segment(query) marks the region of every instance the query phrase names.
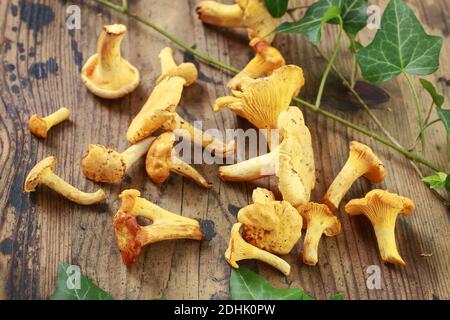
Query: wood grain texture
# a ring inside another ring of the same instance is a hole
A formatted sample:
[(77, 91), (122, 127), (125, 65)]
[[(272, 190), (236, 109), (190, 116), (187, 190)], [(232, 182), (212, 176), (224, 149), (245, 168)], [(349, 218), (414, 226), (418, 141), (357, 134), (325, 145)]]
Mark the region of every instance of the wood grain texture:
[[(69, 33), (65, 27), (66, 8), (70, 2), (49, 0), (2, 0), (0, 4), (0, 235), (0, 299), (46, 299), (52, 294), (59, 260), (77, 264), (93, 281), (119, 299), (150, 299), (160, 297), (171, 299), (223, 299), (229, 296), (228, 282), (230, 270), (223, 257), (230, 230), (239, 208), (249, 203), (252, 190), (257, 185), (276, 188), (276, 180), (272, 178), (246, 184), (222, 183), (217, 176), (217, 166), (202, 166), (200, 170), (215, 187), (208, 191), (201, 190), (192, 182), (175, 175), (159, 188), (144, 175), (143, 160), (131, 169), (122, 183), (114, 185), (102, 185), (108, 196), (108, 204), (88, 207), (76, 206), (43, 187), (31, 195), (22, 193), (22, 184), (29, 169), (40, 159), (53, 154), (59, 160), (55, 171), (63, 178), (84, 190), (93, 191), (99, 186), (83, 178), (79, 163), (89, 143), (100, 143), (121, 151), (127, 147), (125, 132), (131, 120), (146, 100), (159, 73), (158, 53), (169, 42), (139, 23), (101, 8), (90, 1), (75, 1), (81, 8), (82, 28)], [(450, 229), (447, 212), (420, 181), (408, 161), (395, 152), (354, 131), (306, 110), (305, 117), (313, 138), (317, 171), (317, 186), (313, 193), (313, 200), (319, 200), (346, 160), (349, 142), (355, 139), (368, 144), (386, 161), (387, 177), (385, 183), (375, 186), (362, 179), (357, 181), (345, 199), (359, 198), (372, 188), (385, 188), (413, 199), (418, 208), (410, 218), (399, 218), (396, 231), (399, 249), (408, 266), (404, 268), (381, 265), (371, 224), (363, 217), (348, 218), (341, 210), (342, 234), (321, 240), (318, 267), (309, 267), (299, 262), (300, 243), (286, 259), (292, 265), (292, 273), (287, 279), (266, 265), (250, 261), (242, 264), (255, 269), (278, 287), (300, 287), (320, 300), (342, 291), (347, 299), (450, 299)], [(127, 270), (122, 263), (115, 241), (112, 226), (112, 217), (119, 205), (117, 194), (125, 188), (138, 188), (145, 197), (165, 208), (185, 216), (212, 221), (215, 236), (209, 241), (171, 241), (146, 247), (134, 268)], [(130, 0), (130, 9), (151, 20), (208, 55), (237, 67), (243, 67), (251, 55), (245, 32), (224, 30), (202, 25), (195, 13), (196, 1)], [(97, 37), (103, 25), (118, 22), (127, 24), (129, 32), (122, 46), (123, 55), (141, 71), (142, 81), (135, 93), (116, 101), (108, 101), (96, 98), (86, 91), (79, 76), (80, 67), (95, 50)], [(215, 114), (212, 110), (213, 100), (228, 93), (226, 85), (230, 75), (199, 63), (200, 75), (198, 83), (186, 89), (178, 111), (189, 120), (202, 120), (205, 128), (249, 127), (247, 123), (227, 110)], [(373, 110), (395, 137), (410, 146), (417, 130), (413, 101), (405, 82), (398, 78), (383, 85), (391, 100)], [(313, 101), (325, 63), (301, 36), (279, 35), (275, 43), (289, 62), (303, 66), (307, 83), (301, 95), (306, 99)], [(410, 4), (430, 33), (445, 36), (440, 70), (429, 79), (450, 78), (449, 2), (444, 0), (410, 0)], [(367, 128), (378, 131), (367, 115), (357, 107), (333, 75), (328, 82), (323, 105), (328, 109)], [(71, 121), (53, 128), (46, 140), (37, 140), (27, 130), (27, 121), (32, 113), (48, 114), (65, 105), (73, 111)], [(449, 170), (445, 152), (445, 134), (441, 125), (435, 125), (427, 132), (428, 142), (426, 158)], [(366, 268), (371, 265), (380, 265), (382, 272), (382, 290), (368, 290), (366, 284)], [(336, 38), (335, 27), (326, 26), (321, 48), (329, 54)], [(336, 64), (347, 75), (350, 69), (350, 55), (344, 48)], [(192, 57), (175, 49), (176, 60), (193, 61)], [(449, 87), (442, 80), (438, 87), (450, 101)], [(360, 40), (366, 44), (373, 38), (374, 32), (364, 32)], [(290, 1), (293, 7), (312, 3), (312, 1)], [(304, 11), (298, 10), (292, 14), (298, 18)], [(384, 7), (387, 1), (373, 1)], [(420, 253), (432, 253), (431, 257), (422, 257)]]

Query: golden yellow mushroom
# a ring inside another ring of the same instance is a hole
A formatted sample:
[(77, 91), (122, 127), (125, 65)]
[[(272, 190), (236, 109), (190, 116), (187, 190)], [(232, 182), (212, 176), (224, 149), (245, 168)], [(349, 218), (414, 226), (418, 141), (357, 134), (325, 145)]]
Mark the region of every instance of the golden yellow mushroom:
[(303, 261), (305, 264), (313, 266), (317, 264), (318, 260), (318, 248), (322, 233), (329, 237), (338, 235), (341, 229), (341, 225), (337, 217), (333, 215), (329, 208), (325, 204), (310, 203), (299, 207), (298, 211), (303, 218), (306, 226), (306, 233), (302, 250)]
[(290, 271), (290, 265), (285, 261), (279, 257), (273, 254), (261, 249), (254, 246), (248, 243), (242, 238), (240, 233), (241, 223), (235, 223), (232, 228), (228, 247), (224, 255), (226, 260), (232, 267), (237, 269), (239, 268), (238, 261), (250, 259), (254, 259), (262, 261), (272, 266), (277, 269), (285, 275), (289, 275)]
[(176, 173), (193, 180), (199, 185), (205, 188), (211, 188), (212, 184), (206, 181), (204, 177), (196, 170), (188, 164), (174, 155), (173, 154), (173, 148), (175, 141), (175, 134), (172, 132), (167, 132), (162, 134), (152, 143), (150, 148), (148, 151), (146, 159), (146, 171), (151, 180), (156, 183), (163, 183), (169, 176), (171, 172)]
[(371, 222), (375, 232), (382, 261), (400, 265), (406, 264), (399, 254), (396, 243), (395, 236), (395, 227), (397, 215), (410, 216), (415, 207), (413, 201), (408, 198), (399, 196), (384, 190), (371, 190), (364, 198), (352, 200), (346, 204), (345, 211), (350, 215), (355, 215), (364, 214)]
[(279, 188), (284, 200), (288, 201), (295, 207), (309, 202), (311, 191), (315, 185), (315, 165), (310, 133), (304, 122), (302, 113), (297, 107), (291, 107), (286, 111), (282, 112), (279, 117), (279, 128), (282, 139), (280, 145), (267, 154), (232, 165), (219, 167), (219, 174), (222, 179), (226, 181), (248, 181), (275, 174), (279, 179)]
[(268, 130), (266, 137), (271, 147), (271, 134), (270, 130), (277, 128), (280, 113), (287, 110), (293, 97), (297, 95), (304, 84), (303, 71), (298, 66), (288, 65), (279, 68), (274, 71), (271, 76), (257, 79), (253, 79), (246, 77), (240, 80), (240, 91), (233, 91), (233, 96), (220, 97), (215, 101), (214, 110), (218, 111), (224, 108), (228, 108), (239, 116), (246, 119), (253, 124), (256, 128)]
[(262, 188), (258, 188), (253, 191), (253, 204), (247, 205), (238, 212), (237, 220), (243, 225), (243, 231), (242, 236), (247, 242), (259, 248), (270, 252), (276, 254), (284, 255), (289, 253), (295, 245), (301, 236), (302, 222), (302, 218), (296, 209), (288, 201), (275, 201), (273, 193), (270, 191)]
[(182, 63), (179, 65), (176, 64), (173, 57), (173, 52), (171, 48), (167, 47), (160, 51), (159, 57), (161, 62), (161, 76), (158, 78), (157, 83), (167, 77), (180, 77), (186, 80), (185, 86), (189, 86), (197, 80), (198, 76), (198, 71), (193, 63)]
[(107, 99), (113, 99), (120, 98), (130, 93), (135, 90), (139, 83), (140, 79), (139, 71), (127, 61), (121, 57), (120, 45), (127, 31), (126, 25), (118, 24), (104, 26), (103, 30), (97, 42), (97, 53), (90, 57), (82, 69), (81, 73), (81, 77), (88, 90), (100, 97)]
[(249, 38), (252, 39), (257, 37), (263, 39), (270, 44), (274, 39), (275, 35), (272, 31), (278, 26), (280, 20), (271, 16), (267, 9), (263, 0), (235, 0), (236, 4), (224, 4), (214, 1), (201, 1), (196, 9), (199, 19), (205, 23), (221, 27), (240, 28), (247, 28), (248, 32)]
[(101, 145), (91, 144), (88, 147), (88, 151), (84, 157), (82, 158), (81, 165), (83, 173), (87, 178), (97, 182), (102, 182), (111, 183), (118, 182), (122, 180), (127, 170), (139, 159), (147, 153), (154, 138), (153, 137), (149, 137), (130, 147), (128, 149), (121, 153)]
[[(199, 222), (195, 220), (175, 214), (163, 209), (149, 201), (140, 197), (140, 193), (138, 190), (130, 189), (123, 191), (119, 197), (122, 201), (119, 209), (114, 218), (114, 226), (117, 242), (122, 255), (123, 262), (128, 266), (133, 266), (143, 247), (149, 244), (167, 240), (184, 239), (203, 240), (203, 235)], [(137, 221), (137, 217), (143, 217), (152, 221), (152, 225), (140, 226)]]
[(333, 212), (337, 210), (341, 201), (352, 185), (359, 177), (363, 176), (373, 183), (378, 183), (383, 181), (385, 176), (385, 168), (382, 162), (369, 147), (359, 142), (353, 141), (350, 145), (350, 152), (348, 160), (328, 189), (322, 200)]
[(66, 120), (70, 117), (70, 110), (64, 107), (51, 114), (43, 118), (36, 114), (32, 115), (29, 121), (29, 129), (31, 133), (37, 137), (42, 138), (46, 138), (49, 130), (54, 126)]
[(228, 87), (233, 90), (239, 90), (242, 80), (247, 77), (255, 79), (263, 75), (270, 75), (274, 70), (279, 68), (285, 65), (285, 61), (281, 53), (277, 49), (273, 47), (265, 41), (258, 38), (251, 39), (250, 45), (255, 52), (255, 57), (244, 67), (240, 73), (236, 75), (233, 79), (228, 82)]
[(68, 199), (76, 203), (83, 205), (89, 205), (104, 201), (106, 198), (105, 192), (101, 189), (93, 193), (86, 193), (79, 190), (57, 176), (53, 171), (57, 161), (55, 157), (50, 156), (37, 163), (31, 170), (27, 176), (24, 185), (24, 192), (34, 192), (38, 184), (43, 184)]

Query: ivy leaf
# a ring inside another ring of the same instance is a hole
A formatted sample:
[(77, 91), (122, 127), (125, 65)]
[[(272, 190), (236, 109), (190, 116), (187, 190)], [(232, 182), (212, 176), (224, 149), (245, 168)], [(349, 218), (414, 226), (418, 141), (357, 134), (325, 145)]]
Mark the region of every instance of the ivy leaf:
[(435, 103), (438, 108), (441, 108), (445, 101), (445, 97), (438, 93), (435, 87), (432, 83), (425, 79), (420, 79), (420, 82), (424, 89), (429, 93), (432, 98), (434, 103)]
[(268, 10), (274, 18), (279, 18), (283, 16), (286, 12), (288, 7), (288, 1), (290, 0), (264, 0), (266, 6)]
[(437, 108), (437, 112), (447, 131), (448, 135), (450, 135), (450, 111), (449, 109)]
[(336, 294), (330, 297), (330, 300), (344, 300), (344, 295), (341, 293), (337, 293), (339, 294)]
[(370, 45), (360, 50), (357, 55), (357, 59), (363, 75), (365, 79), (374, 83), (381, 83), (401, 74), (405, 73), (413, 75), (427, 75), (436, 71), (439, 66), (439, 57), (443, 41), (441, 37), (432, 36), (428, 35), (410, 7), (405, 4), (404, 0), (390, 0), (390, 1), (383, 15), (381, 23), (381, 28)]
[(237, 300), (312, 300), (312, 297), (304, 293), (302, 289), (294, 288), (289, 288), (285, 289), (272, 287), (270, 283), (265, 278), (246, 268), (231, 269), (230, 286), (230, 291), (232, 299)]
[(275, 32), (280, 33), (296, 33), (305, 35), (311, 43), (316, 44), (320, 41), (321, 37), (322, 26), (329, 21), (341, 15), (341, 0), (319, 0), (319, 1), (310, 6), (301, 20), (294, 22), (286, 22), (282, 24), (275, 29)]
[(447, 181), (448, 180), (450, 181), (447, 174), (442, 172), (439, 172), (435, 174), (435, 175), (423, 178), (422, 181), (428, 184), (428, 186), (429, 184), (431, 189), (440, 189), (446, 187)]
[(68, 271), (69, 266), (66, 262), (61, 262), (58, 269), (58, 273), (56, 283), (56, 289), (54, 293), (51, 297), (51, 300), (113, 300), (112, 296), (94, 284), (89, 278), (82, 274), (80, 274), (80, 289), (69, 289), (68, 283), (72, 283), (69, 278), (71, 278), (74, 274)]
[(450, 175), (447, 175), (447, 177), (445, 183), (445, 187), (448, 193), (449, 192), (450, 194)]
[[(350, 35), (354, 36), (367, 25), (367, 14), (368, 0), (341, 0), (341, 17), (343, 21), (343, 27), (346, 32)], [(338, 22), (335, 18), (329, 23), (337, 24)]]

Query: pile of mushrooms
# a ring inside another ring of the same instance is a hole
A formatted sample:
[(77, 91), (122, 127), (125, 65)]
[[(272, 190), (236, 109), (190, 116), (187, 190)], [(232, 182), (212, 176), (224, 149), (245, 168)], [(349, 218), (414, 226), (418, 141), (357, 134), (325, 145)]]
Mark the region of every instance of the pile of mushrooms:
[[(340, 233), (341, 223), (335, 214), (349, 189), (358, 178), (364, 177), (373, 183), (381, 183), (385, 177), (385, 170), (382, 162), (368, 146), (355, 141), (351, 143), (349, 158), (319, 203), (313, 202), (311, 196), (316, 183), (316, 173), (312, 138), (300, 109), (291, 105), (292, 98), (298, 94), (305, 83), (303, 69), (294, 65), (287, 65), (282, 55), (272, 44), (274, 36), (273, 30), (280, 21), (271, 17), (262, 0), (236, 0), (235, 4), (226, 5), (213, 1), (201, 1), (196, 11), (203, 22), (221, 27), (246, 28), (255, 57), (228, 84), (232, 95), (217, 98), (213, 107), (216, 112), (227, 108), (265, 132), (270, 152), (235, 164), (219, 167), (219, 177), (225, 181), (239, 182), (255, 180), (267, 176), (276, 176), (282, 199), (277, 200), (273, 191), (257, 187), (253, 192), (253, 202), (239, 210), (236, 223), (232, 227), (225, 259), (234, 268), (239, 268), (238, 262), (247, 259), (257, 259), (269, 264), (287, 276), (290, 272), (290, 265), (280, 257), (293, 251), (302, 236), (302, 229), (306, 229), (300, 256), (305, 264), (313, 266), (319, 262), (320, 240), (322, 236), (333, 237)], [(86, 153), (81, 160), (81, 169), (86, 178), (98, 183), (119, 183), (124, 177), (128, 169), (145, 156), (145, 170), (152, 183), (163, 184), (173, 172), (191, 179), (203, 188), (213, 188), (211, 184), (193, 167), (178, 157), (173, 150), (178, 139), (177, 130), (182, 129), (184, 134), (181, 138), (198, 144), (215, 155), (225, 157), (235, 152), (234, 140), (226, 144), (196, 128), (180, 116), (177, 111), (183, 91), (198, 79), (198, 71), (193, 63), (176, 64), (171, 48), (165, 48), (160, 51), (161, 72), (147, 100), (131, 122), (126, 133), (126, 139), (131, 144), (123, 153), (99, 144), (90, 144)], [(124, 264), (128, 266), (134, 265), (144, 246), (161, 241), (179, 239), (203, 240), (204, 236), (199, 221), (170, 212), (143, 198), (138, 190), (128, 189), (120, 193), (121, 205), (114, 217), (113, 224), (117, 242)], [(81, 77), (88, 90), (97, 96), (106, 99), (118, 99), (130, 93), (140, 84), (139, 71), (121, 56), (120, 45), (127, 31), (126, 25), (105, 25), (97, 43), (97, 51), (86, 63), (81, 72)], [(381, 190), (372, 190), (363, 198), (349, 201), (344, 208), (349, 215), (363, 214), (368, 217), (374, 228), (382, 261), (401, 265), (405, 264), (398, 251), (395, 240), (395, 223), (398, 215), (409, 216), (414, 208), (412, 200)], [(57, 161), (54, 157), (47, 157), (36, 165), (27, 176), (24, 186), (26, 192), (34, 192), (38, 184), (43, 184), (78, 204), (88, 205), (104, 201), (107, 197), (101, 189), (93, 193), (82, 192), (52, 173)], [(30, 132), (44, 139), (51, 127), (69, 118), (70, 112), (66, 107), (46, 117), (32, 116), (29, 123)], [(140, 218), (150, 220), (151, 224), (141, 224)], [(271, 134), (276, 131), (280, 134), (275, 137)]]

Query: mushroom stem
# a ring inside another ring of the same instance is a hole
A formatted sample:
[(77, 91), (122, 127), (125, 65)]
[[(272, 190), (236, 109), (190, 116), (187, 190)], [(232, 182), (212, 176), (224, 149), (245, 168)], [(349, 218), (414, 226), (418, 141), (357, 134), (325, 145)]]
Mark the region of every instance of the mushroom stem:
[(105, 200), (106, 196), (103, 190), (101, 189), (93, 193), (89, 193), (83, 192), (73, 186), (65, 181), (48, 169), (46, 169), (46, 173), (42, 175), (41, 179), (41, 183), (70, 200), (76, 203), (83, 205), (90, 205)]
[(101, 66), (100, 70), (105, 78), (109, 76), (113, 78), (120, 76), (121, 72), (117, 69), (121, 67), (121, 57), (120, 46), (123, 39), (127, 31), (126, 27), (123, 25), (108, 25), (104, 26), (104, 30), (101, 34), (98, 40), (97, 47), (98, 58)]
[(225, 181), (233, 181), (237, 182), (242, 181), (249, 181), (258, 179), (267, 176), (273, 175), (276, 170), (277, 164), (279, 157), (279, 149), (277, 148), (271, 152), (258, 157), (253, 158), (233, 165), (223, 166), (219, 167), (219, 174), (221, 178)]
[(318, 223), (314, 223), (315, 221), (313, 220), (308, 224), (302, 251), (303, 261), (306, 264), (312, 266), (316, 265), (318, 261), (318, 248), (320, 240), (325, 229), (320, 222), (322, 221), (317, 221)]
[(44, 118), (42, 119), (46, 122), (48, 130), (54, 126), (68, 119), (69, 118), (71, 113), (69, 109), (62, 107), (60, 109)]
[(162, 49), (159, 55), (160, 60), (161, 64), (161, 74), (166, 74), (171, 70), (177, 68), (177, 65), (173, 57), (172, 49), (168, 47), (167, 47), (163, 49)]
[(395, 234), (395, 219), (392, 223), (374, 224), (374, 229), (376, 236), (381, 258), (384, 262), (388, 262), (400, 265), (406, 265), (405, 261), (401, 257), (398, 251), (396, 243)]
[(280, 271), (287, 277), (290, 273), (290, 266), (286, 261), (279, 257), (266, 251), (253, 246), (251, 247), (255, 248), (252, 251), (253, 255), (254, 256), (249, 259), (256, 259), (264, 262), (272, 266)]
[(130, 166), (139, 159), (146, 154), (155, 138), (153, 137), (149, 137), (131, 146), (126, 150), (122, 153), (122, 158), (126, 168), (132, 167)]
[(204, 177), (196, 170), (191, 166), (182, 160), (174, 156), (172, 156), (172, 160), (171, 171), (193, 180), (198, 184), (203, 187), (207, 188), (211, 188), (212, 184), (204, 179)]
[(196, 9), (196, 11), (202, 21), (208, 24), (224, 27), (245, 27), (244, 20), (244, 12), (238, 4), (224, 4), (214, 1), (201, 1)]

